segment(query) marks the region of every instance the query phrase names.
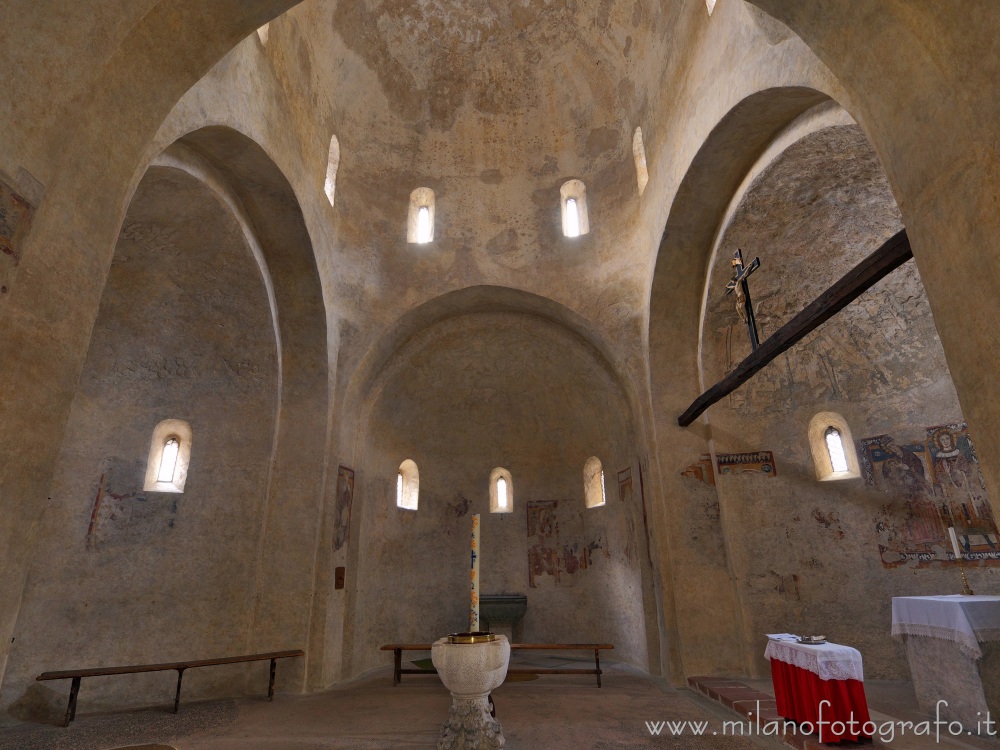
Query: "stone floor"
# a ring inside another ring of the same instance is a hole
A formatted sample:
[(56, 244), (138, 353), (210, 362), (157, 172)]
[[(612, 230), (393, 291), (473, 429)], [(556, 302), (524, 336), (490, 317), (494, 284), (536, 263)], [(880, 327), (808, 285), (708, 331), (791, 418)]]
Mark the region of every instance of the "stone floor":
[[(391, 669), (385, 668), (321, 694), (277, 696), (272, 704), (258, 698), (182, 704), (180, 715), (172, 715), (170, 705), (111, 714), (81, 713), (69, 728), (24, 723), (0, 729), (0, 750), (289, 750), (380, 750), (392, 748), (433, 748), (451, 698), (435, 676), (404, 676), (401, 686), (392, 688)], [(755, 724), (747, 723), (744, 736), (733, 736), (731, 722), (738, 718), (733, 708), (748, 710), (740, 701), (772, 698), (770, 680), (722, 680), (730, 684), (726, 700), (717, 678), (714, 694), (674, 688), (625, 665), (606, 663), (602, 689), (588, 676), (547, 676), (505, 684), (494, 692), (497, 714), (504, 726), (508, 750), (674, 748), (702, 750), (788, 750), (779, 738), (755, 735)], [(908, 683), (868, 681), (866, 689), (874, 722), (924, 721)], [(874, 745), (897, 750), (1000, 750), (1000, 741), (977, 738), (941, 739), (904, 735)], [(585, 666), (572, 658), (530, 656), (536, 667)], [(798, 750), (817, 748), (804, 740), (789, 744)], [(870, 744), (847, 747), (875, 748)]]
[[(433, 748), (450, 703), (450, 696), (435, 676), (405, 676), (400, 687), (392, 687), (391, 669), (381, 669), (327, 692), (308, 695), (277, 695), (273, 704), (257, 698), (182, 704), (180, 714), (174, 717), (169, 706), (105, 715), (81, 713), (69, 728), (22, 724), (0, 730), (0, 750), (109, 750), (155, 743), (182, 750), (378, 750), (394, 748)], [(588, 676), (540, 676), (537, 680), (513, 682), (494, 691), (494, 698), (509, 750), (540, 750), (557, 749), (630, 750), (634, 748), (692, 748), (698, 750), (782, 750), (773, 738), (723, 736), (722, 720), (733, 718), (726, 709), (688, 690), (675, 690), (662, 681), (620, 664), (606, 665), (602, 689)], [(680, 722), (661, 726), (658, 735), (651, 734), (646, 722)]]

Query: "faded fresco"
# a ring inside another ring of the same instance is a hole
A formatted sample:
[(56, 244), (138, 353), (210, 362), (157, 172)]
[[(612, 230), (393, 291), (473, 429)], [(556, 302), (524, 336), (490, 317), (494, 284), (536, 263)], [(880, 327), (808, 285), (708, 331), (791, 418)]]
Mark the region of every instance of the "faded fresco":
[(618, 471), (618, 475), (619, 498), (621, 502), (627, 502), (630, 504), (633, 496), (632, 473), (631, 466)]
[(537, 588), (540, 584), (562, 586), (575, 586), (575, 574), (590, 567), (600, 555), (610, 560), (610, 553), (606, 530), (602, 527), (593, 529), (582, 538), (566, 540), (560, 538), (560, 526), (558, 512), (560, 500), (545, 501), (528, 501), (527, 506), (528, 569), (530, 588)]
[(340, 550), (346, 545), (349, 539), (352, 506), (354, 487), (354, 471), (340, 464), (338, 468), (337, 495), (335, 506), (335, 521), (334, 550)]
[(0, 180), (0, 295), (6, 295), (10, 290), (20, 258), (20, 241), (29, 229), (34, 210), (30, 203), (20, 196), (7, 185)]
[(955, 562), (947, 534), (947, 528), (954, 525), (966, 560), (979, 560), (985, 564), (1000, 565), (1000, 538), (974, 448), (964, 422), (926, 428), (925, 433), (918, 441), (898, 443), (892, 435), (881, 435), (859, 440), (859, 453), (866, 483), (894, 496), (881, 509), (874, 521), (883, 565), (889, 568), (916, 561), (920, 565)]
[(145, 468), (144, 463), (140, 461), (131, 462), (116, 458), (110, 458), (102, 462), (101, 473), (93, 490), (90, 516), (86, 533), (85, 547), (90, 550), (146, 544), (173, 530), (177, 517), (179, 495), (159, 492), (146, 493), (136, 484), (135, 477), (141, 475)]

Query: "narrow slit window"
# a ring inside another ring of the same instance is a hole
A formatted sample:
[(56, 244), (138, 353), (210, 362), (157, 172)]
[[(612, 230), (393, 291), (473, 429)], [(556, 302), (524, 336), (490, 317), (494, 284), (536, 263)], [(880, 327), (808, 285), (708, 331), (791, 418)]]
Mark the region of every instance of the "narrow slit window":
[(511, 474), (508, 470), (498, 466), (491, 472), (489, 480), (490, 513), (511, 513), (514, 509), (513, 486)]
[(502, 510), (506, 510), (508, 506), (507, 482), (505, 478), (501, 476), (497, 481), (498, 507)]
[(585, 508), (603, 507), (606, 503), (606, 497), (604, 473), (601, 461), (595, 455), (586, 461), (583, 471)]
[(633, 138), (633, 153), (639, 194), (642, 195), (649, 178), (645, 152), (641, 127), (636, 127)]
[(417, 226), (417, 244), (424, 244), (430, 242), (432, 237), (430, 214), (430, 209), (426, 206), (421, 206), (418, 211)]
[(177, 462), (179, 451), (179, 442), (176, 437), (171, 437), (164, 445), (157, 477), (157, 482), (172, 482)]
[(808, 440), (813, 459), (817, 480), (822, 481), (842, 481), (860, 477), (860, 467), (850, 427), (844, 417), (834, 412), (820, 412), (811, 418), (808, 429)]
[(569, 198), (566, 202), (566, 221), (565, 236), (570, 237), (578, 237), (580, 234), (580, 227), (579, 210), (576, 198)]
[(411, 191), (407, 224), (407, 243), (426, 244), (434, 241), (435, 208), (435, 194), (431, 188), (421, 187)]
[(568, 238), (575, 238), (588, 234), (590, 229), (585, 185), (580, 179), (572, 179), (565, 182), (560, 188), (560, 206), (563, 235)]
[(397, 473), (396, 494), (396, 507), (406, 510), (418, 511), (419, 495), (419, 473), (416, 463), (410, 459), (406, 459), (400, 465)]
[(841, 434), (837, 429), (831, 426), (825, 431), (825, 440), (828, 454), (830, 458), (832, 469), (834, 473), (843, 473), (849, 471), (849, 468)]
[(340, 150), (339, 141), (336, 135), (332, 135), (328, 155), (328, 162), (324, 185), (324, 191), (332, 208), (335, 204), (336, 182), (340, 159)]
[(189, 423), (176, 419), (168, 419), (160, 422), (153, 430), (143, 486), (144, 491), (179, 493), (184, 491), (191, 456), (192, 432)]

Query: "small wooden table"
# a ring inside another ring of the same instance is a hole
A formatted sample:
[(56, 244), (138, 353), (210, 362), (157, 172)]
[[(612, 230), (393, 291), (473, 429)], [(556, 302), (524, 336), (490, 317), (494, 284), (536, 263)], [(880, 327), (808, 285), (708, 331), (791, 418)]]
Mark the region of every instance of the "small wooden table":
[[(614, 644), (511, 644), (510, 649), (515, 650), (567, 650), (594, 651), (595, 669), (570, 668), (564, 669), (528, 668), (509, 668), (507, 674), (596, 674), (597, 686), (601, 687), (600, 651), (614, 649)], [(393, 686), (400, 684), (402, 674), (438, 674), (436, 669), (430, 669), (402, 668), (402, 651), (431, 651), (431, 644), (387, 644), (382, 646), (380, 650), (394, 652), (394, 663)]]

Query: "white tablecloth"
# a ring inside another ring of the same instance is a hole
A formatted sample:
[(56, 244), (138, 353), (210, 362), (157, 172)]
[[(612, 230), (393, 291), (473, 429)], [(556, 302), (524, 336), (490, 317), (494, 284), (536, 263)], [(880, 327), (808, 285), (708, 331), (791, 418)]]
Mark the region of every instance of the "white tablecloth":
[(1000, 641), (1000, 596), (981, 596), (947, 595), (946, 596), (892, 597), (892, 623), (891, 634), (895, 636), (910, 635), (939, 638), (957, 643), (961, 651), (973, 659), (981, 658), (982, 654), (979, 643), (989, 641)]
[(863, 681), (863, 667), (861, 654), (858, 650), (850, 647), (831, 643), (816, 645), (805, 645), (794, 642), (769, 640), (765, 653), (765, 658), (778, 660), (815, 673), (823, 680), (844, 680), (851, 679)]

